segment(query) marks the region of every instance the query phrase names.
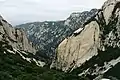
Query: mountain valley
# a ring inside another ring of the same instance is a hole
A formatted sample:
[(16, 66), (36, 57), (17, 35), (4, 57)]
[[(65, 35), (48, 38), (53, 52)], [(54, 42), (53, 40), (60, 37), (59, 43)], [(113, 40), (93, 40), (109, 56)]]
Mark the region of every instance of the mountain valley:
[(120, 68), (119, 70), (120, 64), (120, 0), (107, 0), (100, 9), (93, 9), (89, 11), (80, 12), (72, 13), (66, 20), (60, 21), (50, 21), (38, 22), (34, 22), (23, 24), (18, 25), (14, 27), (10, 24), (1, 16), (0, 17), (0, 80), (120, 80)]

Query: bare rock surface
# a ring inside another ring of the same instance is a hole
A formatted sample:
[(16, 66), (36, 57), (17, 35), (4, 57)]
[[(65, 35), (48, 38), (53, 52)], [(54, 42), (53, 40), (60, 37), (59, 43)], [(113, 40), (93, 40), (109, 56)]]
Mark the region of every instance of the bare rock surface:
[(32, 45), (32, 44), (28, 39), (25, 33), (22, 29), (12, 27), (12, 25), (10, 24), (0, 16), (0, 41), (4, 41), (4, 40), (8, 41), (9, 45), (11, 45), (13, 48), (21, 50), (35, 54), (36, 50)]
[(73, 35), (67, 38), (61, 42), (57, 49), (57, 51), (56, 56), (51, 65), (51, 68), (54, 68), (59, 69), (66, 72), (72, 72), (78, 74), (79, 72), (79, 76), (86, 76), (90, 78), (90, 80), (99, 80), (103, 78), (104, 77), (113, 76), (118, 78), (119, 80), (120, 78), (117, 74), (119, 73), (119, 72), (118, 68), (120, 60), (119, 57), (120, 59), (120, 0), (109, 0), (105, 2), (101, 9), (99, 9), (95, 16), (90, 18), (91, 19), (87, 20), (83, 27), (85, 28), (78, 33), (73, 33)]

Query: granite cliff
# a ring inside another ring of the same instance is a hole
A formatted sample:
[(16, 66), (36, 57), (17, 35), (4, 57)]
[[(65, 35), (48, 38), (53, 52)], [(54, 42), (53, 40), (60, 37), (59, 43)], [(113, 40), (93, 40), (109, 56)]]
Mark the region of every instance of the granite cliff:
[[(72, 34), (72, 36), (66, 38), (66, 39), (61, 42), (56, 51), (56, 56), (54, 59), (52, 65), (51, 63), (51, 68), (54, 68), (59, 69), (66, 72), (72, 72), (77, 74), (80, 76), (84, 76), (89, 77), (90, 80), (96, 79), (94, 80), (99, 80), (103, 77), (113, 76), (118, 78), (119, 80), (120, 78), (120, 77), (118, 74), (120, 71), (118, 70), (120, 59), (120, 0), (109, 0), (105, 2), (101, 9), (99, 9), (97, 13), (83, 24), (83, 29), (79, 29)], [(81, 28), (81, 25), (80, 26)]]
[(45, 64), (45, 63), (40, 61), (40, 59), (36, 59), (35, 55), (37, 50), (35, 48), (32, 43), (32, 42), (29, 41), (23, 29), (11, 27), (13, 26), (7, 22), (7, 21), (2, 18), (2, 16), (0, 16), (0, 50), (2, 54), (2, 50), (7, 56), (7, 53), (10, 53), (18, 55), (19, 53), (19, 57), (20, 55), (22, 59), (27, 61), (31, 63), (31, 62), (35, 62), (36, 64), (36, 65), (40, 66), (44, 66)]
[(29, 52), (35, 54), (36, 53), (36, 49), (33, 47), (32, 42), (29, 41), (25, 33), (22, 29), (12, 27), (12, 25), (7, 22), (7, 21), (2, 18), (2, 16), (0, 16), (0, 41), (7, 41), (9, 45), (10, 45), (14, 48), (19, 50)]

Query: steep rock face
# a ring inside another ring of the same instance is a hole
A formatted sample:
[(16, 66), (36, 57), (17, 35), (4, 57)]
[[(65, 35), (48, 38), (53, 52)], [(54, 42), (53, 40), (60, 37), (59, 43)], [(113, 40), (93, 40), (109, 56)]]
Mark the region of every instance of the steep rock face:
[(39, 49), (39, 54), (37, 54), (38, 57), (41, 53), (50, 57), (54, 56), (56, 47), (57, 47), (60, 42), (66, 38), (64, 37), (67, 37), (71, 35), (74, 31), (80, 27), (82, 27), (83, 23), (92, 16), (96, 13), (97, 9), (94, 9), (90, 11), (86, 11), (81, 13), (72, 13), (70, 16), (70, 17), (63, 21), (51, 21), (39, 22), (29, 23), (16, 26), (22, 28), (27, 32), (28, 37), (34, 44), (38, 46), (37, 48)]
[(28, 41), (27, 37), (25, 33), (22, 29), (14, 28), (5, 20), (0, 16), (0, 41), (7, 41), (9, 44), (10, 45), (14, 48), (20, 50), (26, 51), (27, 52), (34, 53), (34, 55), (36, 51), (34, 47), (33, 49), (32, 43)]
[[(79, 76), (83, 76), (82, 75), (89, 77), (90, 79), (91, 80), (96, 79), (94, 80), (99, 80), (103, 77), (113, 76), (113, 74), (114, 74), (114, 77), (120, 78), (115, 72), (119, 72), (112, 67), (117, 67), (114, 65), (117, 65), (120, 61), (120, 21), (120, 0), (109, 0), (105, 2), (101, 9), (97, 12), (95, 16), (92, 17), (84, 24), (85, 28), (81, 31), (77, 30), (80, 32), (76, 34), (76, 32), (70, 37), (66, 38), (59, 46), (57, 50), (57, 53), (55, 59), (51, 65), (51, 68), (54, 67), (58, 68), (56, 69), (61, 69), (64, 71), (71, 71), (74, 73), (79, 74)], [(114, 72), (115, 73), (109, 73), (111, 72), (110, 71)], [(78, 67), (80, 68), (77, 68)]]
[(98, 26), (97, 22), (94, 21), (90, 23), (91, 24), (86, 25), (84, 29), (80, 34), (81, 35), (76, 36), (75, 37), (73, 33), (73, 36), (72, 36), (67, 39), (66, 39), (59, 45), (57, 50), (58, 52), (57, 57), (58, 55), (57, 62), (58, 62), (56, 66), (60, 67), (60, 70), (62, 67), (63, 71), (64, 71), (77, 67), (81, 66), (79, 65), (82, 64), (87, 60), (91, 58), (92, 56), (97, 55), (97, 49), (99, 42), (99, 24)]
[(12, 25), (11, 25), (5, 20), (0, 16), (0, 49), (1, 55), (4, 54), (4, 55), (8, 55), (10, 54), (18, 56), (24, 60), (29, 62), (27, 63), (33, 63), (33, 62), (38, 66), (42, 67), (46, 64), (43, 62), (39, 60), (41, 59), (36, 59), (35, 54), (36, 54), (36, 50), (32, 44), (31, 41), (30, 43), (25, 33), (22, 29), (12, 27)]

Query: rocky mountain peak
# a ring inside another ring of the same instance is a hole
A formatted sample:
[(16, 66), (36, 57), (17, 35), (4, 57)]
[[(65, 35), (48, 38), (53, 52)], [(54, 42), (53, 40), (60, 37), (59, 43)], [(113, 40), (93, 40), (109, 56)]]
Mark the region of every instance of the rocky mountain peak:
[[(52, 64), (51, 66), (66, 72), (74, 72), (78, 74), (79, 72), (79, 76), (86, 76), (90, 78), (90, 80), (96, 79), (94, 80), (100, 80), (100, 78), (107, 75), (107, 77), (110, 76), (112, 76), (120, 78), (115, 72), (120, 72), (118, 71), (114, 71), (113, 67), (117, 67), (115, 66), (120, 62), (119, 58), (120, 58), (120, 36), (120, 0), (109, 0), (105, 2), (101, 9), (99, 9), (97, 13), (92, 17), (85, 22), (83, 26), (84, 26), (82, 30), (77, 30), (80, 32), (77, 34), (72, 33), (74, 34), (61, 42), (57, 49), (57, 53), (55, 59)], [(113, 73), (109, 73), (112, 71), (113, 71)]]
[(119, 0), (109, 0), (107, 1), (106, 1), (102, 7), (103, 12), (106, 23), (107, 25), (109, 21), (109, 20), (114, 13), (115, 13), (116, 10), (116, 8), (117, 10), (120, 5)]
[(0, 16), (0, 41), (7, 41), (9, 45), (10, 45), (14, 48), (18, 50), (22, 50), (27, 52), (34, 53), (34, 55), (36, 51), (34, 47), (33, 49), (32, 43), (28, 41), (30, 40), (27, 39), (27, 37), (25, 33), (23, 30), (24, 29), (15, 28), (11, 26), (13, 25), (10, 25), (7, 21), (2, 18), (2, 16)]

